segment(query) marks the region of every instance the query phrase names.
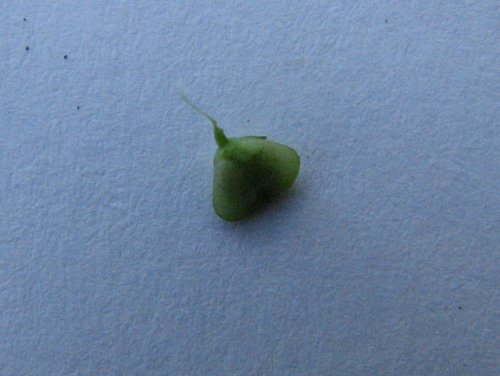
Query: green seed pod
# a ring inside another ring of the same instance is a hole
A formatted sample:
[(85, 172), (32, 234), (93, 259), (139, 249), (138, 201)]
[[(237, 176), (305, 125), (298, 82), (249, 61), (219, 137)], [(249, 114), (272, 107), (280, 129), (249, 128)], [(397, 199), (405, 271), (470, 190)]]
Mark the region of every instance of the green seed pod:
[(215, 140), (218, 146), (214, 160), (213, 197), (213, 206), (218, 216), (227, 221), (240, 221), (251, 215), (271, 199), (292, 186), (298, 174), (300, 165), (300, 158), (295, 150), (287, 146), (268, 140), (262, 136), (250, 136), (229, 138), (225, 136), (224, 131), (218, 127), (216, 120), (193, 104), (181, 91), (181, 98), (194, 110), (200, 113), (210, 120), (213, 126)]

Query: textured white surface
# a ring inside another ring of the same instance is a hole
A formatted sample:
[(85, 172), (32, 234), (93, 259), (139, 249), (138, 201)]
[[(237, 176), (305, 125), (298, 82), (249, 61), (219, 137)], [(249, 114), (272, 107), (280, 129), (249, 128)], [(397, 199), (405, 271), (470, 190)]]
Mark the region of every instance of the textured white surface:
[[(1, 1), (0, 12), (0, 375), (491, 375), (498, 373), (499, 281), (499, 50), (499, 1), (286, 1), (162, 1)], [(218, 118), (228, 135), (261, 134), (295, 147), (302, 156), (302, 170), (294, 190), (263, 214), (237, 226), (221, 222), (213, 213), (210, 200), (212, 158), (215, 148), (209, 124), (182, 104), (174, 92), (177, 79), (182, 79), (193, 99)]]

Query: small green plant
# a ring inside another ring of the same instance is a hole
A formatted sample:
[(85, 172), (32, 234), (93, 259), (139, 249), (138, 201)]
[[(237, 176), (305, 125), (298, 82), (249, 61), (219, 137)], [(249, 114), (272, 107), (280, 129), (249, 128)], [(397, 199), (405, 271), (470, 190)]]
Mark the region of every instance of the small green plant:
[(245, 219), (251, 215), (274, 197), (291, 187), (296, 179), (300, 166), (300, 158), (295, 150), (287, 146), (268, 140), (263, 136), (226, 137), (224, 131), (219, 127), (215, 118), (203, 111), (189, 100), (183, 92), (179, 90), (180, 97), (195, 111), (206, 117), (213, 125), (215, 141), (218, 146), (214, 160), (213, 197), (213, 207), (218, 216), (227, 221), (237, 221)]

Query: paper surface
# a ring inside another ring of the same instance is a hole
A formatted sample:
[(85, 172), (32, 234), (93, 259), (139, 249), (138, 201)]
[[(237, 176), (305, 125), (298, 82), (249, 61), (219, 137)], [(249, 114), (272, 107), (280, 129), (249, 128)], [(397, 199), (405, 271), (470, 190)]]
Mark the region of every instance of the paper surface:
[[(0, 6), (0, 375), (491, 375), (498, 373), (499, 201), (498, 155), (500, 118), (498, 61), (500, 12), (496, 1), (467, 2), (325, 1), (180, 2), (4, 1)], [(180, 78), (193, 101), (217, 119), (228, 136), (261, 135), (296, 148), (302, 159), (300, 175), (292, 191), (253, 219), (234, 225), (218, 220), (211, 207), (212, 159), (216, 149), (209, 123), (181, 102), (174, 87)]]

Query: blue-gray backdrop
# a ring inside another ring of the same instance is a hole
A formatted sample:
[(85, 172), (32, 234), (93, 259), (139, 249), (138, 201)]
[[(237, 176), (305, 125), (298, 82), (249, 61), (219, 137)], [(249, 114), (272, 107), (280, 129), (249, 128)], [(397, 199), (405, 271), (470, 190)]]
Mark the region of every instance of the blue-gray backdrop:
[[(500, 13), (498, 1), (284, 1), (1, 1), (0, 15), (0, 375), (494, 375), (498, 370), (500, 199), (499, 173)], [(295, 188), (267, 210), (243, 223), (229, 225), (216, 218), (211, 206), (212, 160), (215, 148), (209, 123), (182, 104), (174, 88), (180, 79), (191, 97), (216, 117), (229, 135), (262, 134), (298, 149), (303, 165)]]

